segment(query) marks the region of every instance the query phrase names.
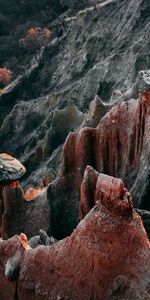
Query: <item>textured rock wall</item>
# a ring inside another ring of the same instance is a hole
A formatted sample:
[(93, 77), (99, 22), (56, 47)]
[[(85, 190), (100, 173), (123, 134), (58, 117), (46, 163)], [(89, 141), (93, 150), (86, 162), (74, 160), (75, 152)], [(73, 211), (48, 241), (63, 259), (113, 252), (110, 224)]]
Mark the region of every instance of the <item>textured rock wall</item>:
[(3, 190), (2, 197), (2, 208), (0, 212), (0, 218), (1, 228), (0, 232), (3, 239), (7, 239), (11, 237), (16, 234), (20, 234), (21, 232), (25, 232), (29, 238), (39, 233), (39, 229), (44, 229), (42, 230), (48, 231), (49, 227), (49, 204), (46, 191), (41, 192), (41, 194), (33, 200), (29, 201), (26, 200), (22, 188), (19, 186), (15, 188), (11, 188), (10, 186), (6, 185)]
[[(83, 128), (69, 134), (63, 149), (61, 168), (55, 181), (53, 181), (45, 192), (39, 189), (40, 195), (30, 202), (25, 201), (25, 196), (33, 192), (37, 195), (37, 191), (33, 189), (23, 196), (18, 189), (13, 189), (6, 187), (3, 192), (4, 196), (1, 202), (2, 230), (2, 237), (6, 238), (22, 231), (26, 233), (30, 237), (37, 234), (40, 228), (49, 232), (49, 234), (59, 239), (70, 234), (79, 222), (79, 218), (92, 208), (95, 203), (93, 197), (89, 193), (89, 203), (86, 208), (80, 210), (79, 206), (80, 192), (80, 187), (85, 169), (88, 164), (98, 171), (107, 174), (119, 177), (125, 182), (133, 197), (133, 202), (136, 207), (149, 210), (149, 180), (150, 176), (149, 167), (149, 155), (150, 151), (149, 146), (149, 132), (150, 128), (149, 119), (149, 104), (150, 98), (148, 77), (138, 84), (142, 88), (146, 89), (143, 95), (139, 94), (138, 100), (131, 99), (130, 101), (123, 102), (111, 108), (112, 105), (104, 105), (98, 97), (92, 103), (90, 112), (86, 116), (81, 126), (88, 121), (92, 127), (92, 122), (98, 122), (105, 109), (110, 111), (102, 118), (97, 128)], [(67, 109), (57, 110), (53, 112), (53, 125), (51, 129), (51, 140), (55, 139), (55, 146), (58, 140), (54, 138), (66, 129), (70, 128), (72, 120), (74, 120), (74, 128), (82, 122), (84, 115), (71, 103)], [(94, 187), (96, 183), (96, 178), (91, 180), (89, 176), (88, 185)], [(37, 155), (40, 160), (43, 153), (41, 148), (38, 148)], [(42, 216), (44, 216), (44, 223), (43, 221)], [(141, 74), (149, 74), (147, 72)], [(59, 120), (59, 125), (56, 124)]]
[[(55, 26), (63, 29), (63, 34), (56, 39), (42, 51), (42, 56), (38, 65), (36, 60), (38, 53), (34, 57), (26, 58), (21, 56), (21, 60), (26, 70), (22, 73), (24, 78), (22, 83), (17, 85), (15, 91), (0, 96), (0, 103), (2, 104), (0, 112), (0, 123), (3, 123), (0, 133), (0, 151), (5, 152), (9, 151), (23, 162), (28, 169), (32, 162), (36, 156), (36, 150), (39, 145), (37, 141), (42, 141), (47, 132), (50, 141), (50, 132), (46, 129), (51, 127), (51, 103), (53, 102), (52, 109), (57, 108), (62, 109), (72, 100), (78, 107), (78, 108), (86, 113), (90, 103), (98, 93), (102, 100), (109, 100), (113, 91), (119, 88), (123, 93), (132, 86), (139, 71), (150, 67), (149, 38), (149, 25), (150, 17), (149, 13), (150, 5), (149, 1), (141, 0), (135, 1), (128, 0), (122, 1), (120, 0), (114, 1), (96, 10), (86, 11), (69, 20), (63, 15), (52, 24), (49, 16), (43, 14), (39, 21), (40, 23), (44, 18), (44, 25), (40, 24), (38, 25), (52, 28), (55, 32)], [(44, 158), (40, 166), (38, 160), (35, 159), (35, 163), (30, 170), (30, 181), (35, 187), (38, 184), (40, 176), (37, 179), (34, 171), (43, 167), (43, 173), (50, 168)], [(11, 35), (17, 44), (20, 37), (13, 32)], [(1, 45), (5, 42), (11, 50), (10, 42), (3, 38)], [(24, 35), (27, 29), (26, 26), (20, 34)], [(34, 69), (34, 72), (27, 72), (28, 76), (24, 76), (29, 69)], [(22, 125), (20, 127), (20, 122), (23, 118)], [(47, 146), (52, 149), (51, 144)], [(37, 64), (36, 68), (31, 68)], [(31, 117), (31, 111), (34, 111)], [(35, 26), (35, 22), (31, 23)], [(32, 118), (32, 126), (30, 122)], [(53, 154), (49, 152), (49, 156)], [(25, 182), (26, 186), (29, 182)]]
[(70, 237), (56, 243), (50, 247), (41, 246), (34, 249), (27, 248), (20, 237), (15, 237), (7, 241), (0, 241), (0, 287), (3, 283), (3, 300), (10, 299), (17, 295), (17, 299), (21, 300), (28, 299), (73, 299), (80, 300), (97, 299), (102, 300), (115, 299), (128, 300), (132, 299), (145, 300), (149, 298), (149, 288), (150, 284), (149, 275), (149, 271), (150, 253), (148, 240), (140, 218), (133, 209), (130, 195), (124, 187), (123, 183), (120, 179), (116, 179), (100, 173), (94, 193), (100, 196), (95, 206), (80, 223), (77, 228)]
[(127, 187), (131, 192), (135, 207), (143, 207), (149, 210), (149, 192), (149, 155), (150, 151), (149, 146), (150, 145), (149, 138), (150, 125), (149, 120), (149, 103), (150, 99), (149, 90), (143, 96), (139, 96), (138, 100), (131, 100), (128, 102), (123, 102), (119, 105), (115, 107), (105, 115), (96, 129), (88, 128), (84, 128), (76, 132), (69, 135), (64, 146), (63, 153), (63, 160), (58, 177), (54, 183), (49, 186), (48, 193), (48, 198), (50, 199), (51, 223), (52, 234), (58, 238), (70, 233), (70, 229), (75, 227), (78, 223), (79, 209), (79, 191), (83, 176), (84, 171), (87, 165), (91, 166), (99, 172), (103, 172), (107, 174), (121, 178), (125, 183)]

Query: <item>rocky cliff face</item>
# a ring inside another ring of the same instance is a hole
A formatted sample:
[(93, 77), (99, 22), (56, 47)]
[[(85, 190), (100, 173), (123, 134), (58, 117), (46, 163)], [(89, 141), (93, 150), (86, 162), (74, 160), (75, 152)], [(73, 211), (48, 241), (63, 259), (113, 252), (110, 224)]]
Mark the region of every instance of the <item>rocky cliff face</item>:
[[(0, 89), (0, 214), (0, 300), (48, 299), (83, 300), (146, 300), (150, 299), (150, 244), (148, 238), (150, 234), (150, 206), (149, 202), (150, 188), (150, 75), (149, 43), (150, 5), (146, 0), (112, 0), (98, 1), (94, 0), (70, 1), (65, 0), (55, 1), (19, 1), (16, 11), (16, 1), (8, 1), (8, 9), (3, 0), (0, 0), (1, 11), (0, 20), (2, 30), (0, 38), (0, 67), (12, 68), (13, 76), (11, 83)], [(26, 34), (33, 32), (51, 34), (43, 45), (39, 43), (33, 48), (24, 47), (20, 40), (27, 40)], [(13, 158), (9, 155), (17, 157), (25, 166)], [(27, 171), (20, 184), (19, 179), (23, 174)]]
[[(96, 98), (91, 106), (91, 110), (84, 120), (80, 127), (88, 120), (92, 125), (93, 120), (100, 121), (97, 128), (90, 128), (84, 127), (78, 130), (74, 133), (70, 133), (63, 148), (62, 161), (57, 178), (49, 185), (48, 189), (44, 186), (38, 190), (30, 189), (27, 193), (23, 193), (20, 187), (13, 188), (7, 186), (3, 189), (2, 214), (2, 238), (10, 237), (14, 234), (24, 232), (30, 237), (37, 234), (39, 229), (42, 228), (58, 239), (63, 238), (70, 234), (77, 225), (79, 221), (79, 216), (83, 217), (87, 211), (94, 206), (94, 201), (92, 189), (96, 186), (97, 174), (87, 180), (89, 202), (82, 210), (82, 202), (81, 204), (81, 212), (79, 208), (80, 196), (80, 187), (87, 164), (91, 166), (99, 172), (122, 178), (132, 195), (135, 207), (143, 209), (149, 210), (149, 174), (150, 176), (149, 163), (150, 144), (149, 137), (150, 126), (149, 119), (149, 105), (150, 101), (149, 86), (149, 71), (139, 73), (137, 89), (141, 91), (137, 100), (132, 99), (126, 102), (123, 101), (113, 107), (111, 104), (103, 106), (101, 101)], [(57, 126), (57, 121), (62, 119), (62, 126), (59, 130), (65, 126), (70, 126), (73, 116), (79, 126), (84, 116), (72, 105), (68, 107), (68, 115), (65, 110), (55, 111), (55, 126)], [(101, 119), (102, 108), (108, 109), (108, 113)], [(145, 226), (149, 233), (149, 226)], [(51, 132), (55, 134), (54, 129)], [(67, 119), (67, 124), (64, 123)]]
[(149, 138), (150, 125), (149, 120), (149, 104), (150, 98), (148, 90), (136, 100), (131, 100), (127, 102), (123, 102), (110, 110), (102, 119), (96, 129), (88, 128), (81, 129), (75, 133), (71, 133), (67, 139), (63, 151), (63, 160), (57, 180), (48, 188), (48, 196), (50, 200), (53, 229), (52, 235), (63, 234), (73, 226), (74, 228), (78, 222), (79, 209), (80, 187), (85, 169), (88, 164), (99, 172), (103, 172), (110, 175), (118, 177), (123, 179), (127, 187), (132, 193), (134, 206), (149, 209), (149, 176), (150, 172), (149, 167), (149, 155), (150, 151), (149, 147), (150, 143)]
[(33, 250), (29, 246), (24, 236), (18, 237), (17, 236), (7, 241), (0, 241), (0, 280), (0, 286), (2, 290), (2, 300), (18, 298), (22, 300), (27, 299), (65, 299), (127, 299), (137, 299), (144, 300), (149, 299), (149, 292), (150, 282), (149, 278), (150, 262), (149, 242), (139, 216), (134, 211), (130, 195), (121, 180), (102, 174), (95, 174), (98, 178), (96, 187), (93, 191), (97, 197), (96, 205), (86, 216), (80, 223), (71, 236), (49, 247), (41, 246)]
[[(66, 13), (53, 21), (49, 15), (47, 16), (46, 12), (51, 12), (50, 7), (37, 9), (37, 14), (32, 12), (30, 19), (33, 14), (36, 20), (31, 21), (17, 37), (14, 31), (11, 35), (17, 44), (19, 39), (24, 36), (28, 28), (32, 26), (38, 26), (51, 28), (54, 34), (51, 41), (42, 51), (32, 55), (27, 52), (23, 54), (21, 48), (14, 47), (18, 49), (17, 56), (24, 68), (23, 72), (19, 73), (22, 77), (16, 79), (12, 86), (3, 93), (0, 98), (1, 108), (1, 132), (0, 137), (1, 151), (5, 152), (9, 151), (23, 162), (28, 170), (27, 177), (31, 174), (30, 181), (34, 186), (39, 185), (41, 174), (38, 169), (43, 168), (43, 173), (48, 173), (51, 167), (57, 170), (59, 159), (54, 158), (58, 163), (55, 164), (53, 158), (56, 154), (54, 149), (64, 142), (68, 132), (60, 133), (55, 146), (51, 140), (51, 134), (50, 130), (53, 122), (53, 111), (59, 109), (65, 108), (71, 99), (82, 112), (86, 112), (92, 99), (93, 100), (97, 93), (103, 101), (108, 101), (112, 93), (115, 89), (119, 89), (124, 92), (131, 87), (139, 71), (150, 67), (149, 52), (149, 2), (144, 0), (132, 1), (129, 0), (123, 1), (104, 1), (95, 8), (79, 13), (67, 10), (67, 0), (65, 6)], [(41, 155), (40, 160), (37, 156), (37, 149), (43, 146), (48, 150)], [(4, 35), (1, 45), (8, 45)], [(57, 8), (54, 3), (52, 8), (59, 14), (61, 13)], [(7, 59), (3, 58), (3, 66)], [(80, 1), (82, 7), (85, 1)], [(38, 176), (36, 176), (34, 170), (37, 170)], [(24, 185), (29, 185), (29, 182), (25, 182)], [(69, 1), (70, 10), (72, 2)], [(69, 129), (74, 130), (77, 129), (73, 127)], [(8, 57), (12, 58), (12, 53)], [(49, 5), (46, 3), (41, 5)]]

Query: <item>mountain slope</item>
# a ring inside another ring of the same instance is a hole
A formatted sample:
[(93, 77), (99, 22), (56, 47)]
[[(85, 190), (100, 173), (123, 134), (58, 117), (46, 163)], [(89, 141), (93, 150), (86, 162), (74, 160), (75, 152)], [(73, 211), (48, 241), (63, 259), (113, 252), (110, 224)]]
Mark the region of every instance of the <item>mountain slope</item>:
[[(139, 70), (149, 68), (150, 66), (150, 43), (149, 38), (150, 12), (150, 2), (143, 0), (139, 0), (135, 2), (134, 0), (115, 0), (106, 2), (104, 6), (99, 5), (91, 10), (85, 10), (81, 13), (78, 12), (76, 16), (70, 15), (69, 11), (54, 20), (49, 22), (45, 19), (44, 27), (45, 26), (53, 29), (54, 35), (52, 40), (42, 51), (38, 63), (37, 60), (37, 53), (34, 57), (26, 55), (23, 61), (26, 71), (37, 62), (37, 68), (34, 68), (15, 83), (12, 88), (4, 90), (0, 98), (1, 107), (0, 112), (2, 126), (0, 136), (0, 152), (9, 151), (16, 156), (28, 167), (33, 160), (33, 164), (29, 169), (27, 176), (35, 170), (39, 164), (36, 158), (36, 154), (40, 139), (48, 151), (43, 156), (41, 160), (43, 162), (52, 155), (56, 147), (51, 146), (51, 138), (49, 138), (48, 147), (45, 141), (48, 133), (47, 128), (52, 126), (52, 120), (51, 116), (55, 109), (63, 109), (72, 100), (82, 112), (86, 112), (93, 97), (97, 94), (105, 101), (109, 100), (113, 91), (118, 88), (123, 92), (131, 87)], [(67, 133), (62, 136), (57, 144), (59, 146), (64, 143)], [(62, 29), (61, 35), (57, 37), (58, 27)], [(30, 181), (36, 184), (39, 180), (33, 180), (31, 175)], [(48, 121), (45, 128), (45, 122), (46, 118)], [(24, 126), (20, 125), (21, 119)], [(77, 129), (73, 127), (68, 130)], [(44, 110), (40, 107), (44, 106)]]

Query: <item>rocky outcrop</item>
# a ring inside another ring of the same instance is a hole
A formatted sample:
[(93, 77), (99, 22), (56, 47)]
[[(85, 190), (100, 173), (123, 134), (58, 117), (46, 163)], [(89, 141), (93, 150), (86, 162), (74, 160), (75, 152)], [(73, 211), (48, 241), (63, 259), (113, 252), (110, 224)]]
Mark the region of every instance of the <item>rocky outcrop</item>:
[(19, 102), (14, 108), (11, 114), (6, 117), (1, 128), (0, 141), (3, 141), (3, 147), (6, 151), (10, 150), (13, 153), (17, 153), (17, 157), (23, 162), (27, 169), (27, 173), (24, 179), (26, 188), (31, 187), (29, 186), (37, 187), (41, 186), (45, 176), (50, 176), (55, 178), (55, 176), (51, 176), (51, 169), (54, 169), (55, 173), (57, 171), (60, 159), (56, 159), (54, 151), (63, 144), (69, 132), (74, 131), (80, 126), (84, 118), (84, 114), (71, 102), (63, 108), (61, 108), (61, 104), (55, 96), (51, 97), (47, 96), (33, 101), (32, 104), (27, 102)]
[(132, 87), (119, 97), (121, 99), (116, 99), (116, 101), (117, 103), (123, 101), (127, 101), (133, 98), (133, 99), (137, 99), (139, 94), (143, 94), (146, 90), (150, 90), (150, 70), (145, 70), (147, 71), (140, 71), (138, 74), (136, 81), (133, 85)]
[[(34, 186), (24, 193), (18, 180), (25, 172), (24, 166), (7, 155), (0, 157), (0, 237), (0, 300), (48, 299), (105, 300), (148, 300), (150, 296), (150, 245), (141, 221), (141, 217), (148, 235), (150, 236), (149, 198), (150, 190), (150, 136), (150, 90), (149, 17), (150, 2), (145, 0), (105, 0), (97, 4), (97, 0), (79, 1), (58, 0), (50, 2), (46, 0), (40, 1), (24, 1), (18, 2), (17, 9), (15, 1), (1, 1), (0, 26), (2, 30), (0, 56), (1, 66), (7, 67), (12, 71), (14, 79), (9, 85), (0, 90), (0, 151), (11, 153), (22, 161), (28, 170), (23, 182), (24, 187)], [(19, 41), (24, 38), (31, 25), (52, 32), (51, 42), (36, 52), (21, 48)], [(133, 203), (137, 208), (138, 215), (133, 208)], [(67, 136), (67, 138), (62, 151), (62, 146)], [(59, 239), (66, 238), (58, 242), (55, 238)], [(132, 204), (130, 193), (134, 199)], [(130, 192), (125, 188), (123, 181)], [(19, 235), (9, 239), (15, 234)]]
[(150, 125), (149, 121), (150, 97), (150, 91), (146, 90), (144, 94), (140, 94), (138, 100), (131, 100), (127, 102), (123, 102), (117, 106), (113, 107), (102, 119), (96, 129), (88, 128), (84, 128), (74, 133), (70, 133), (64, 146), (63, 153), (63, 158), (61, 168), (57, 179), (48, 189), (48, 198), (50, 199), (51, 223), (52, 235), (59, 238), (69, 234), (76, 226), (78, 222), (79, 210), (79, 191), (85, 169), (88, 164), (96, 170), (112, 176), (116, 176), (122, 179), (125, 183), (127, 187), (131, 192), (135, 206), (145, 209), (149, 209), (149, 166), (150, 143), (149, 138)]
[[(83, 217), (87, 211), (92, 208), (95, 202), (92, 200), (83, 211), (79, 209), (80, 187), (85, 169), (88, 164), (100, 172), (119, 177), (125, 182), (133, 197), (134, 206), (144, 209), (149, 209), (149, 203), (148, 199), (149, 195), (149, 140), (149, 89), (142, 94), (142, 89), (138, 100), (131, 100), (115, 106), (110, 109), (111, 105), (105, 105), (97, 97), (93, 102), (88, 116), (86, 116), (83, 122), (89, 122), (91, 126), (94, 125), (101, 119), (97, 128), (83, 128), (71, 133), (67, 139), (63, 151), (62, 164), (57, 178), (52, 182), (48, 188), (48, 193), (43, 179), (43, 187), (36, 189), (32, 188), (24, 195), (18, 194), (18, 188), (11, 190), (12, 187), (7, 187), (3, 192), (4, 203), (1, 203), (1, 211), (7, 212), (3, 214), (2, 236), (6, 238), (10, 237), (14, 234), (24, 231), (30, 237), (37, 234), (38, 230), (41, 228), (45, 230), (51, 235), (58, 239), (65, 237), (70, 234), (79, 222), (80, 212)], [(69, 130), (73, 120), (74, 126), (78, 127), (84, 116), (78, 110), (73, 104), (70, 104), (67, 109), (58, 110), (54, 111), (51, 134), (56, 137), (60, 135), (61, 131)], [(28, 218), (32, 220), (34, 216), (38, 216), (40, 212), (45, 216), (45, 222), (42, 226), (42, 218), (39, 216), (36, 221), (30, 228)], [(93, 182), (89, 176), (88, 186), (95, 186), (96, 178)], [(102, 119), (103, 108), (110, 110)], [(38, 149), (37, 154), (39, 159), (42, 152)], [(148, 75), (145, 82), (145, 90), (147, 87)], [(147, 73), (142, 72), (142, 80)], [(144, 85), (139, 80), (139, 88)], [(40, 211), (38, 213), (38, 206), (42, 204)], [(64, 117), (69, 121), (65, 125)], [(13, 214), (15, 206), (15, 221)], [(128, 127), (123, 126), (128, 123)], [(27, 200), (32, 200), (30, 204)], [(32, 212), (34, 206), (34, 214)], [(56, 138), (55, 143), (58, 143)]]
[[(10, 216), (9, 209), (11, 205), (11, 202), (9, 206), (9, 196), (7, 200), (5, 197), (5, 191), (7, 187), (10, 187), (10, 189), (18, 188), (19, 184), (19, 180), (26, 172), (26, 171), (25, 167), (21, 164), (22, 163), (13, 157), (5, 153), (1, 153), (0, 156), (0, 236), (7, 236), (7, 227), (6, 216), (7, 214), (8, 220)], [(11, 210), (11, 214), (14, 214), (14, 212), (15, 211), (18, 211), (18, 205), (12, 212)], [(12, 195), (10, 195), (11, 200), (13, 199)]]
[(98, 200), (93, 208), (80, 223), (71, 236), (50, 246), (41, 246), (31, 250), (25, 236), (15, 237), (7, 241), (0, 240), (0, 289), (2, 289), (2, 300), (13, 299), (17, 296), (17, 300), (32, 299), (65, 299), (88, 300), (92, 299), (105, 300), (115, 299), (126, 300), (147, 300), (150, 296), (149, 292), (150, 284), (150, 255), (149, 242), (142, 224), (141, 219), (134, 211), (130, 195), (124, 187), (122, 180), (99, 174), (95, 194), (98, 195)]
[(18, 160), (11, 156), (5, 153), (1, 153), (0, 156), (0, 183), (4, 183), (11, 182), (15, 181), (19, 179), (26, 173), (26, 169), (25, 168)]
[[(125, 188), (123, 184), (122, 180), (116, 179), (107, 175), (103, 174), (98, 174), (92, 167), (88, 166), (86, 168), (81, 186), (81, 194), (80, 203), (81, 215), (81, 219), (85, 217), (85, 216), (91, 209), (94, 205), (99, 204), (103, 204), (103, 201), (105, 201), (105, 205), (109, 211), (111, 211), (113, 214), (125, 216), (130, 214), (131, 213), (132, 215), (132, 208), (131, 197), (129, 193)], [(118, 202), (120, 198), (120, 203), (118, 207)], [(130, 207), (131, 212), (129, 212), (129, 205)], [(111, 202), (110, 200), (111, 197)]]
[[(89, 113), (85, 118), (83, 122), (88, 122), (91, 127), (94, 127), (106, 112), (112, 107), (111, 111), (104, 116), (96, 129), (84, 128), (79, 130), (75, 133), (71, 133), (68, 137), (63, 152), (63, 158), (62, 165), (57, 178), (48, 188), (48, 200), (44, 180), (43, 178), (43, 187), (37, 189), (31, 188), (24, 194), (19, 186), (14, 186), (6, 187), (3, 191), (3, 201), (1, 201), (1, 208), (2, 224), (1, 231), (2, 237), (8, 238), (17, 233), (23, 231), (30, 237), (37, 234), (38, 230), (42, 228), (50, 233), (49, 234), (59, 239), (71, 233), (78, 223), (80, 214), (79, 208), (80, 186), (86, 166), (90, 165), (98, 171), (111, 175), (117, 176), (123, 179), (133, 195), (133, 200), (136, 207), (140, 207), (145, 209), (149, 209), (149, 203), (147, 200), (149, 196), (149, 141), (149, 89), (142, 95), (141, 93), (138, 100), (132, 100), (127, 103), (123, 102), (119, 105), (114, 107), (108, 104), (103, 104), (97, 96), (92, 103)], [(70, 104), (67, 109), (55, 110), (53, 114), (51, 133), (51, 142), (53, 136), (56, 143), (61, 132), (69, 131), (73, 120), (74, 128), (78, 127), (84, 117), (73, 104)], [(139, 87), (142, 94), (143, 86), (146, 90), (149, 87), (147, 82), (149, 81), (148, 72), (141, 72), (138, 78), (142, 78), (142, 81), (138, 79)], [(39, 214), (38, 207), (42, 203), (40, 210), (45, 217), (45, 222), (42, 226), (42, 220), (39, 216), (37, 221), (30, 227), (28, 220)], [(92, 200), (81, 212), (82, 217), (92, 208), (95, 202)], [(93, 181), (90, 176), (87, 182), (87, 186), (95, 186), (96, 182), (96, 174)], [(37, 155), (37, 159), (40, 159), (41, 152), (38, 147)], [(44, 145), (53, 144), (45, 141)], [(124, 126), (128, 121), (128, 129)], [(67, 125), (63, 120), (68, 120)], [(143, 82), (145, 77), (145, 87)], [(30, 204), (28, 200), (32, 200)], [(34, 206), (34, 213), (32, 212)]]
[(6, 185), (3, 189), (2, 196), (2, 200), (3, 200), (2, 204), (1, 215), (1, 228), (0, 232), (3, 239), (7, 239), (11, 237), (16, 234), (23, 232), (28, 235), (29, 238), (34, 236), (39, 233), (39, 229), (43, 229), (44, 231), (48, 231), (49, 227), (49, 202), (47, 198), (47, 194), (46, 190), (43, 190), (39, 193), (32, 195), (33, 196), (31, 200), (25, 198), (25, 195), (20, 185), (14, 188), (10, 186)]
[(45, 149), (44, 150), (45, 154), (49, 155), (50, 154), (62, 144), (63, 144), (67, 136), (70, 131), (75, 131), (81, 124), (84, 118), (84, 114), (80, 111), (78, 109), (74, 104), (74, 103), (70, 101), (67, 106), (63, 109), (55, 109), (53, 113), (51, 125), (44, 138)]
[(29, 243), (30, 247), (34, 249), (35, 248), (39, 246), (40, 245), (44, 245), (49, 246), (57, 242), (58, 241), (51, 236), (50, 238), (44, 230), (40, 229), (39, 231), (39, 235), (32, 237), (29, 241)]
[(96, 203), (96, 200), (100, 200), (99, 198), (95, 199), (95, 195), (94, 194), (96, 190), (96, 186), (98, 179), (99, 173), (95, 171), (92, 167), (88, 166), (87, 166), (85, 170), (82, 183), (80, 189), (80, 218), (83, 219), (89, 211), (93, 208)]
[(94, 100), (91, 101), (90, 105), (89, 110), (85, 116), (85, 117), (80, 127), (81, 128), (85, 127), (89, 127), (96, 128), (102, 118), (113, 106), (111, 103), (105, 103), (96, 95), (94, 99)]

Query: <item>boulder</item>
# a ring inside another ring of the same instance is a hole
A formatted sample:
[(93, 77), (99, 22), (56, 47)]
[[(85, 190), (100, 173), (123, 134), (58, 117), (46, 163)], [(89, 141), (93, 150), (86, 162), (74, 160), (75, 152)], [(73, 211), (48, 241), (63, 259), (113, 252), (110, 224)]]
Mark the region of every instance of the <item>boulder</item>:
[(1, 153), (0, 156), (0, 182), (5, 182), (3, 183), (11, 182), (15, 181), (19, 179), (26, 173), (26, 169), (25, 168), (18, 160), (11, 156), (5, 153)]
[(40, 245), (44, 245), (48, 246), (53, 244), (57, 242), (58, 241), (51, 236), (50, 238), (44, 230), (40, 229), (39, 231), (39, 235), (37, 235), (33, 237), (29, 240), (29, 246), (30, 244), (31, 248), (35, 248), (39, 246)]

